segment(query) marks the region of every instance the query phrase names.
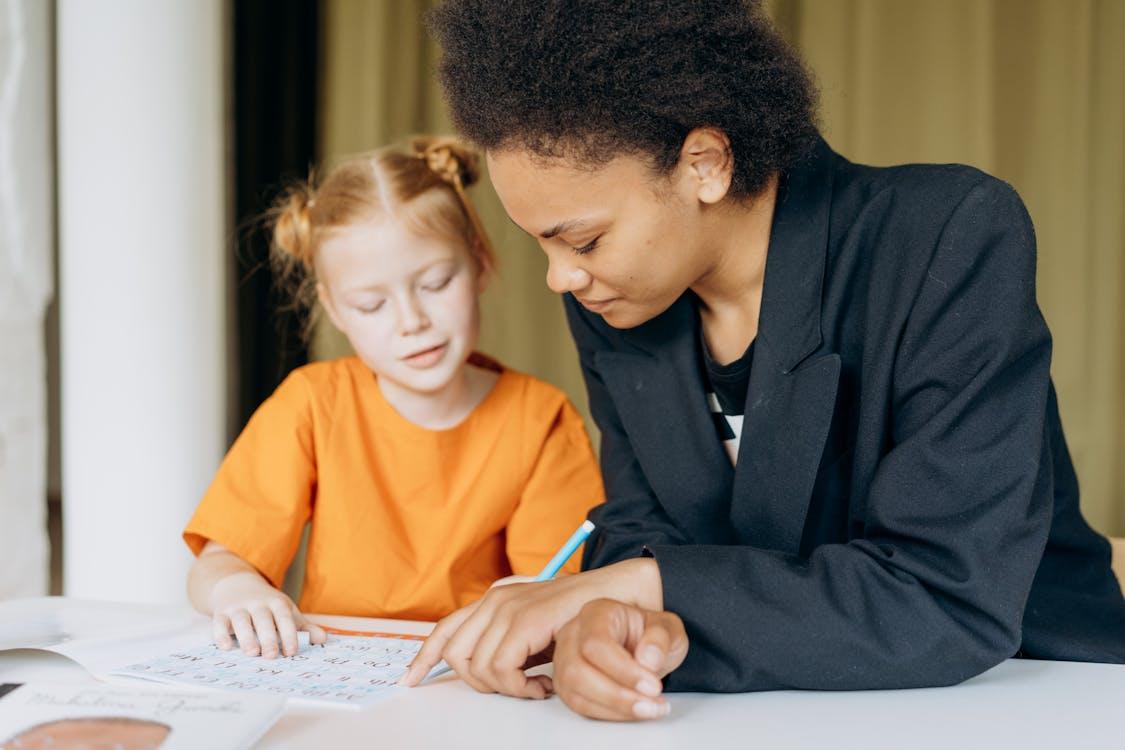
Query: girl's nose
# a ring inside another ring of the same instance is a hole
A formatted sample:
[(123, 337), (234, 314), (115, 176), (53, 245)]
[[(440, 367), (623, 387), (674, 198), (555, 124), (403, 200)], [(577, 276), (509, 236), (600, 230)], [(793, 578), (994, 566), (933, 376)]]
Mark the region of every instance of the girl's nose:
[(558, 294), (579, 291), (587, 287), (592, 282), (592, 277), (589, 272), (573, 264), (554, 259), (549, 259), (546, 283), (551, 290)]
[(404, 335), (416, 334), (425, 330), (430, 326), (430, 321), (423, 306), (416, 295), (410, 294), (399, 303), (399, 324), (400, 332)]

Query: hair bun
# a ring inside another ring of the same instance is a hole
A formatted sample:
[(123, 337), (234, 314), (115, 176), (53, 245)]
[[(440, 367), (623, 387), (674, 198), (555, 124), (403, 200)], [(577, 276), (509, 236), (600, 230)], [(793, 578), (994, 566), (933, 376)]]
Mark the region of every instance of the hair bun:
[(311, 187), (303, 183), (293, 185), (276, 201), (274, 210), (273, 233), (273, 241), (276, 247), (288, 255), (308, 266), (312, 264), (312, 235), (309, 211), (314, 202)]
[(424, 159), (430, 169), (444, 181), (452, 185), (459, 180), (462, 187), (469, 187), (479, 179), (479, 155), (457, 138), (449, 136), (420, 136), (412, 139), (409, 145), (415, 156)]

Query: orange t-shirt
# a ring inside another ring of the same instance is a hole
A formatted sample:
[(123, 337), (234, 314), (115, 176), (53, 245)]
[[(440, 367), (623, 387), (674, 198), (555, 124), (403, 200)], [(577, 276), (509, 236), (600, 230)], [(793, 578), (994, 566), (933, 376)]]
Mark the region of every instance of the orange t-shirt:
[[(299, 368), (261, 405), (230, 450), (182, 536), (196, 555), (212, 539), (256, 567), (274, 586), (280, 586), (307, 522), (311, 522), (304, 585), (299, 605), (303, 611), (433, 621), (479, 598), (495, 579), (512, 574), (535, 575), (582, 522), (589, 509), (605, 499), (599, 469), (581, 419), (560, 389), (477, 356), (473, 361), (501, 372), (493, 388), (461, 424), (446, 430), (429, 430), (407, 421), (385, 400), (373, 372), (354, 356)], [(576, 553), (564, 570), (577, 572), (580, 560)]]

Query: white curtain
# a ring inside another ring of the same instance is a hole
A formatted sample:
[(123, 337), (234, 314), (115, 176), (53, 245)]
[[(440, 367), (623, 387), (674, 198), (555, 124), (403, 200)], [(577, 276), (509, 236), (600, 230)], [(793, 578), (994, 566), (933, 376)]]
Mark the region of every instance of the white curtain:
[(50, 4), (37, 0), (0, 0), (0, 561), (0, 599), (47, 594), (48, 579), (48, 549), (46, 529), (46, 362), (43, 332), (45, 311), (52, 292), (52, 254), (53, 244), (50, 76)]

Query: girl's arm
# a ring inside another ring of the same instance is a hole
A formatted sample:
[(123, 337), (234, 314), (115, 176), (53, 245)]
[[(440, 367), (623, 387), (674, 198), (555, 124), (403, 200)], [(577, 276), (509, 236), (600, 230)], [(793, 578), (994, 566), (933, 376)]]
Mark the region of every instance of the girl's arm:
[(326, 639), (325, 631), (307, 619), (288, 596), (274, 587), (251, 565), (216, 542), (208, 540), (189, 572), (188, 587), (189, 600), (198, 611), (212, 616), (214, 642), (225, 650), (234, 647), (233, 634), (245, 654), (273, 658), (279, 655), (292, 656), (298, 652), (298, 631), (307, 631), (312, 644), (324, 643)]

